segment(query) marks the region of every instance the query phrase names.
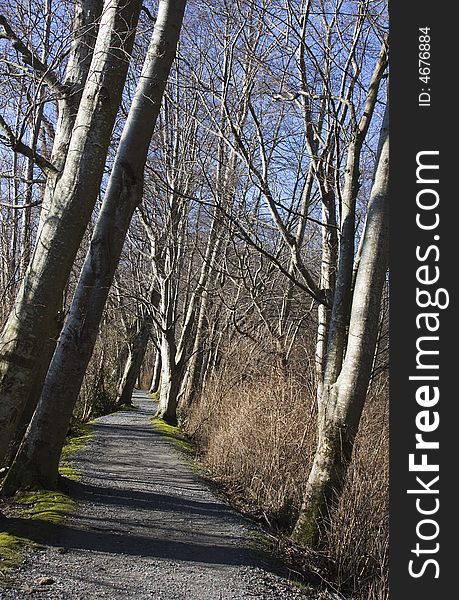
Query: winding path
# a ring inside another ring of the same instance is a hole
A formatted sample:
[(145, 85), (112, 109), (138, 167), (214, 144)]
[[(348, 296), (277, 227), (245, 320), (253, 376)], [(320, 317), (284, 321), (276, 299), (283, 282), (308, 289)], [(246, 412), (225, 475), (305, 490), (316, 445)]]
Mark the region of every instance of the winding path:
[[(82, 472), (82, 480), (72, 486), (71, 494), (78, 503), (78, 510), (62, 524), (51, 528), (51, 535), (44, 550), (32, 552), (20, 566), (13, 589), (0, 590), (0, 598), (7, 600), (16, 600), (31, 597), (73, 600), (114, 599), (214, 600), (265, 599), (300, 600), (308, 597), (270, 570), (269, 561), (252, 550), (251, 534), (255, 527), (216, 496), (209, 488), (189, 467), (170, 442), (152, 428), (149, 422), (156, 405), (142, 392), (135, 392), (133, 400), (139, 410), (123, 411), (97, 419), (94, 429), (94, 436), (85, 449), (80, 451), (73, 464)], [(49, 585), (38, 585), (41, 578), (49, 578)]]

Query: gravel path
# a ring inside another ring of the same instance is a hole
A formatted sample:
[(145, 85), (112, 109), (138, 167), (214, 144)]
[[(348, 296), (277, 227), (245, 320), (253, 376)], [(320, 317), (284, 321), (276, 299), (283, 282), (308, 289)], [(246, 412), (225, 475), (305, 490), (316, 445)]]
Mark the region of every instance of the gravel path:
[[(306, 595), (290, 586), (286, 579), (271, 572), (268, 561), (251, 550), (250, 533), (255, 527), (216, 496), (189, 468), (174, 447), (160, 434), (155, 432), (149, 422), (156, 405), (142, 392), (135, 392), (133, 399), (139, 410), (118, 412), (98, 419), (94, 428), (94, 437), (73, 463), (82, 474), (82, 480), (72, 486), (71, 493), (78, 503), (78, 510), (61, 525), (53, 526), (45, 549), (31, 553), (20, 567), (12, 589), (0, 591), (0, 599), (11, 600), (30, 597), (73, 600), (111, 599), (218, 600), (260, 599), (307, 600)], [(39, 585), (40, 578), (49, 578), (54, 581), (48, 585)]]

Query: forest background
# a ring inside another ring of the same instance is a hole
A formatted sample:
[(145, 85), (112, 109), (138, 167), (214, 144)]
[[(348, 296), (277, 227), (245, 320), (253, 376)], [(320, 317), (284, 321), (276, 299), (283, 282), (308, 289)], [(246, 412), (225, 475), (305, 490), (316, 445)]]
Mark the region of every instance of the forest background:
[(1, 336), (2, 456), (8, 472), (3, 491), (56, 485), (59, 456), (69, 429), (130, 401), (134, 385), (149, 389), (159, 402), (158, 417), (181, 426), (193, 441), (198, 459), (241, 508), (265, 523), (276, 535), (287, 559), (314, 570), (335, 589), (360, 599), (387, 598), (388, 506), (388, 394), (387, 187), (388, 119), (386, 108), (388, 62), (387, 5), (383, 0), (188, 1), (180, 30), (185, 1), (131, 2), (88, 0), (72, 2), (12, 0), (0, 14), (0, 256)]

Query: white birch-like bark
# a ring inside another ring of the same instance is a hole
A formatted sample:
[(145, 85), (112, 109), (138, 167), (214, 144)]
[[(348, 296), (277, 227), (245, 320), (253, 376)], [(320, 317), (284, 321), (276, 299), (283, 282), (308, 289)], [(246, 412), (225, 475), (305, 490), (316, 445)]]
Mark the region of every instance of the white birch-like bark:
[(117, 397), (117, 405), (130, 404), (134, 387), (139, 376), (142, 364), (146, 351), (152, 327), (152, 322), (150, 318), (146, 316), (143, 320), (138, 331), (129, 347), (128, 355), (122, 377), (119, 383)]
[(96, 200), (102, 178), (108, 147), (124, 84), (141, 4), (141, 0), (106, 0), (103, 11), (90, 68), (73, 127), (63, 165), (48, 183), (52, 190), (52, 196), (43, 211), (34, 251), (16, 300), (0, 339), (0, 460), (2, 460), (14, 436), (18, 422), (36, 379), (43, 345), (57, 336), (62, 294)]
[(325, 193), (322, 202), (322, 217), (324, 225), (322, 229), (322, 243), (321, 274), (320, 287), (327, 295), (328, 304), (322, 303), (318, 305), (317, 312), (318, 320), (316, 344), (315, 361), (316, 387), (317, 385), (316, 396), (319, 404), (323, 391), (324, 375), (325, 365), (327, 354), (326, 350), (327, 346), (330, 318), (330, 305), (334, 296), (338, 250), (338, 243), (336, 231), (336, 216), (335, 199), (333, 193), (329, 193), (328, 198)]
[(161, 352), (160, 349), (157, 349), (155, 359), (154, 367), (150, 385), (149, 390), (149, 394), (156, 394), (159, 390), (161, 374), (162, 366)]
[(142, 196), (144, 167), (168, 75), (175, 56), (186, 0), (161, 0), (152, 38), (116, 155), (103, 203), (68, 316), (46, 378), (41, 398), (20, 449), (4, 484), (5, 492), (10, 493), (25, 484), (47, 486), (55, 485), (58, 475), (58, 463), (72, 413), (95, 342), (103, 310), (119, 259), (131, 217)]
[(371, 373), (377, 338), (381, 297), (388, 263), (389, 245), (389, 232), (388, 228), (389, 214), (388, 189), (389, 171), (389, 122), (387, 107), (381, 131), (375, 174), (368, 208), (361, 253), (353, 296), (346, 352), (340, 371), (329, 391), (326, 404), (322, 404), (319, 416), (319, 432), (317, 448), (304, 494), (300, 513), (292, 535), (295, 541), (301, 545), (314, 547), (319, 543), (321, 529), (328, 521), (330, 509), (336, 504), (342, 490), (362, 412)]
[[(68, 91), (58, 101), (58, 119), (52, 152), (51, 161), (55, 167), (62, 170), (83, 90), (89, 71), (93, 49), (96, 41), (99, 23), (103, 4), (103, 0), (80, 0), (75, 3), (75, 14), (73, 22), (73, 38), (64, 79), (64, 88)], [(55, 324), (56, 328), (54, 332), (48, 331), (48, 335), (43, 344), (35, 368), (34, 381), (16, 427), (16, 432), (4, 459), (4, 464), (9, 466), (15, 455), (38, 402), (44, 379), (54, 351), (59, 333), (63, 323), (60, 312)], [(30, 208), (25, 208), (23, 217), (22, 250), (23, 269), (25, 270), (30, 260)], [(51, 1), (47, 0), (43, 50), (41, 60), (46, 62), (51, 24)], [(55, 178), (50, 177), (45, 188), (42, 211), (42, 220), (53, 197)], [(42, 108), (40, 108), (31, 137), (30, 148), (35, 151), (41, 124)], [(27, 181), (33, 181), (34, 159), (32, 155), (28, 160), (27, 171)], [(32, 203), (32, 185), (29, 183), (24, 201), (26, 205)]]
[(177, 425), (177, 416), (178, 394), (180, 390), (180, 384), (182, 379), (179, 367), (176, 362), (176, 350), (175, 337), (172, 329), (162, 334), (161, 345), (161, 353), (162, 365), (160, 391), (160, 395), (156, 417), (160, 418), (172, 425)]
[(171, 219), (171, 231), (175, 242), (174, 247), (169, 246), (166, 250), (164, 269), (159, 277), (160, 289), (161, 343), (161, 359), (162, 365), (159, 401), (156, 416), (173, 425), (177, 424), (177, 415), (178, 395), (183, 373), (183, 361), (179, 358), (176, 337), (177, 303), (178, 283), (174, 272), (182, 257), (183, 245), (180, 238), (184, 235), (179, 233), (178, 229), (179, 219), (177, 207), (174, 197), (171, 201), (172, 214)]
[(350, 315), (350, 308), (352, 300), (352, 285), (355, 248), (355, 209), (359, 187), (361, 151), (368, 132), (376, 104), (381, 81), (388, 65), (388, 53), (387, 40), (384, 40), (371, 79), (362, 115), (353, 132), (353, 136), (348, 146), (345, 170), (345, 181), (342, 196), (339, 247), (339, 253), (333, 302), (328, 328), (327, 345), (327, 354), (325, 363), (322, 393), (319, 399), (319, 413), (323, 404), (327, 404), (327, 396), (330, 388), (334, 383), (340, 372), (347, 342), (347, 332)]

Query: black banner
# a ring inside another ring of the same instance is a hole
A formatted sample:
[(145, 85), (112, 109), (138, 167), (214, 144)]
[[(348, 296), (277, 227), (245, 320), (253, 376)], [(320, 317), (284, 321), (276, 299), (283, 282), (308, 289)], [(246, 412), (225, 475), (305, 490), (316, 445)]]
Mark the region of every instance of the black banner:
[(453, 552), (458, 530), (456, 514), (456, 466), (458, 433), (456, 406), (458, 402), (457, 380), (459, 372), (455, 349), (458, 328), (456, 290), (458, 222), (457, 193), (452, 180), (458, 176), (456, 141), (458, 118), (454, 96), (454, 43), (458, 36), (454, 19), (445, 4), (422, 1), (409, 3), (392, 0), (390, 7), (390, 72), (391, 250), (390, 274), (391, 294), (391, 349), (390, 368), (391, 388), (390, 421), (391, 450), (390, 465), (390, 560), (391, 600), (447, 598), (454, 594), (456, 583)]

